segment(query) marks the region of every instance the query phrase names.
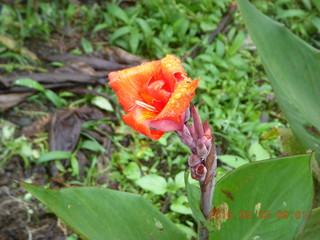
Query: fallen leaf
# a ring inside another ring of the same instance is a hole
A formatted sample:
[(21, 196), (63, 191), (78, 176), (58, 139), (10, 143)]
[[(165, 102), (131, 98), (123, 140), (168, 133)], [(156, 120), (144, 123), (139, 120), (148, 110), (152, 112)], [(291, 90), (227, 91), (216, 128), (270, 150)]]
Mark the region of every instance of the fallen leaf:
[(32, 95), (33, 94), (32, 92), (26, 93), (17, 93), (1, 94), (0, 97), (0, 110), (5, 110), (16, 105), (22, 101), (27, 97)]

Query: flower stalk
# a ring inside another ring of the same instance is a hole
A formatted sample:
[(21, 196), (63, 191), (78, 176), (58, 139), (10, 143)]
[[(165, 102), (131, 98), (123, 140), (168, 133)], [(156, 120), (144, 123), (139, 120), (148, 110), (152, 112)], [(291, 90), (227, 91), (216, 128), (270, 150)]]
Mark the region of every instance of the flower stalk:
[[(208, 156), (206, 160), (206, 164), (207, 172), (205, 180), (202, 182), (200, 182), (200, 188), (201, 192), (200, 205), (202, 212), (207, 220), (209, 219), (211, 208), (212, 210), (212, 203), (214, 191), (216, 175), (217, 162), (217, 158), (216, 149), (214, 141), (214, 137), (212, 137), (212, 144), (211, 149)], [(200, 222), (199, 235), (199, 239), (201, 240), (205, 240), (209, 239), (209, 233), (208, 229), (204, 226), (204, 223)]]
[[(192, 115), (193, 123), (189, 126), (186, 119), (182, 130), (176, 132), (181, 141), (186, 145), (187, 145), (192, 153), (188, 159), (188, 165), (189, 165), (192, 178), (200, 182), (201, 197), (200, 202), (200, 207), (205, 218), (207, 221), (209, 218), (211, 209), (215, 183), (217, 160), (216, 148), (212, 131), (207, 121), (202, 123), (200, 116), (196, 108), (192, 105)], [(209, 231), (203, 222), (200, 222), (199, 231), (199, 240), (205, 240), (209, 239)]]

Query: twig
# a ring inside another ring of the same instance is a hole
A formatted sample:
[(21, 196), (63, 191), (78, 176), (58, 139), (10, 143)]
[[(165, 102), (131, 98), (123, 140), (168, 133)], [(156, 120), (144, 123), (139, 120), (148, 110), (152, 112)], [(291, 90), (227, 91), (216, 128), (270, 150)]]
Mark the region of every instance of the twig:
[[(212, 146), (209, 154), (206, 160), (206, 164), (207, 172), (205, 180), (201, 183), (200, 187), (201, 191), (201, 196), (200, 205), (202, 212), (207, 220), (208, 218), (209, 220), (210, 213), (212, 206), (212, 202), (215, 184), (217, 161), (216, 147), (215, 146), (214, 137), (212, 137)], [(204, 240), (209, 239), (209, 230), (205, 227), (204, 223), (200, 222), (200, 227), (199, 232), (200, 240)]]

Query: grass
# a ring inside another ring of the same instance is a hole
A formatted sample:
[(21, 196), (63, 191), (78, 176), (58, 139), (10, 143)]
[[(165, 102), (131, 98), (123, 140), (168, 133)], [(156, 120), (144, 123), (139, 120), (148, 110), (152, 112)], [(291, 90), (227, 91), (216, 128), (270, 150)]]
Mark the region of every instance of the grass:
[[(17, 2), (13, 7), (2, 3), (0, 11), (0, 34), (11, 39), (14, 44), (9, 46), (0, 41), (0, 71), (4, 75), (30, 67), (36, 70), (45, 68), (44, 63), (34, 59), (23, 49), (42, 41), (46, 42), (67, 41), (71, 38), (75, 38), (76, 46), (68, 51), (75, 53), (88, 53), (101, 48), (105, 43), (118, 46), (132, 53), (151, 59), (163, 58), (168, 53), (181, 57), (185, 56), (198, 46), (202, 46), (203, 50), (194, 58), (187, 57), (184, 63), (187, 72), (193, 78), (201, 77), (201, 81), (194, 102), (198, 106), (203, 119), (208, 119), (214, 131), (220, 155), (231, 155), (231, 159), (241, 158), (246, 162), (279, 156), (281, 152), (279, 138), (260, 142), (262, 137), (276, 127), (287, 127), (287, 122), (282, 116), (274, 99), (272, 89), (264, 73), (261, 62), (243, 25), (238, 10), (233, 14), (232, 21), (227, 27), (224, 33), (219, 33), (211, 44), (207, 44), (211, 31), (215, 29), (232, 1), (191, 0), (185, 1), (161, 0), (151, 1), (143, 0), (135, 4), (117, 1), (76, 5), (65, 1), (44, 1), (28, 0), (26, 4)], [(154, 142), (134, 132), (121, 121), (120, 116), (123, 112), (118, 106), (114, 110), (112, 106), (107, 110), (119, 118), (117, 123), (107, 118), (86, 123), (82, 129), (96, 129), (98, 124), (109, 124), (117, 134), (108, 136), (113, 144), (111, 159), (106, 159), (101, 145), (93, 140), (88, 140), (86, 134), (82, 135), (76, 151), (85, 148), (91, 152), (87, 155), (91, 165), (85, 169), (85, 174), (80, 176), (76, 157), (71, 160), (71, 164), (67, 169), (57, 163), (61, 175), (72, 174), (72, 179), (64, 185), (78, 184), (89, 185), (96, 185), (103, 174), (108, 174), (110, 181), (116, 183), (119, 190), (132, 192), (141, 194), (172, 219), (176, 224), (184, 224), (189, 227), (183, 227), (190, 235), (194, 235), (194, 225), (181, 183), (181, 174), (186, 168), (188, 151), (173, 134), (167, 134), (158, 142)], [(254, 1), (258, 8), (270, 16), (284, 23), (295, 33), (316, 47), (320, 47), (320, 40), (316, 35), (320, 30), (319, 5), (309, 0), (298, 1), (279, 0), (275, 1)], [(2, 167), (15, 155), (19, 155), (24, 161), (26, 168), (35, 164), (40, 156), (48, 152), (48, 139), (46, 134), (24, 141), (23, 137), (12, 134), (18, 127), (2, 120), (3, 125), (0, 144), (1, 154), (0, 158)], [(36, 103), (43, 103), (43, 98), (54, 103), (61, 102), (56, 107), (84, 106), (94, 104), (91, 97), (75, 98), (59, 93), (48, 99), (48, 92), (44, 91), (27, 100)], [(220, 164), (218, 171), (219, 178), (231, 169), (232, 164)], [(116, 102), (116, 97), (109, 87), (103, 87), (98, 90), (111, 96)], [(152, 188), (145, 186), (144, 181), (159, 183)], [(101, 166), (101, 158), (111, 163)], [(16, 112), (23, 111), (16, 106)]]

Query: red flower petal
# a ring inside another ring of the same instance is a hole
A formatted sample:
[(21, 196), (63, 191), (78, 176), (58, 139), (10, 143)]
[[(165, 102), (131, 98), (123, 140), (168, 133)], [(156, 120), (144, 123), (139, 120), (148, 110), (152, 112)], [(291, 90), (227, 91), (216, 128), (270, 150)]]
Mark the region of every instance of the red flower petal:
[(169, 118), (173, 118), (179, 116), (181, 116), (190, 105), (190, 102), (194, 96), (194, 92), (198, 85), (198, 83), (200, 79), (193, 80), (189, 78), (186, 77), (184, 80), (175, 84), (175, 88), (173, 93), (171, 97), (166, 105), (162, 111), (156, 116), (154, 120), (159, 120)]
[(137, 131), (147, 136), (148, 136), (154, 140), (158, 140), (165, 132), (164, 132), (157, 130), (150, 129), (149, 124), (148, 126), (149, 121), (153, 119), (157, 114), (157, 113), (149, 111), (137, 105), (134, 109), (127, 114), (123, 116), (123, 118), (124, 122), (133, 128)]
[(110, 82), (109, 83), (110, 85), (115, 91), (118, 96), (119, 103), (121, 104), (126, 112), (128, 112), (136, 106), (135, 101), (138, 100), (143, 101), (143, 99), (139, 93), (146, 83), (146, 82), (150, 80), (153, 75), (159, 75), (160, 67), (160, 61), (148, 62), (138, 66), (120, 71), (115, 72), (111, 72), (109, 75)]

